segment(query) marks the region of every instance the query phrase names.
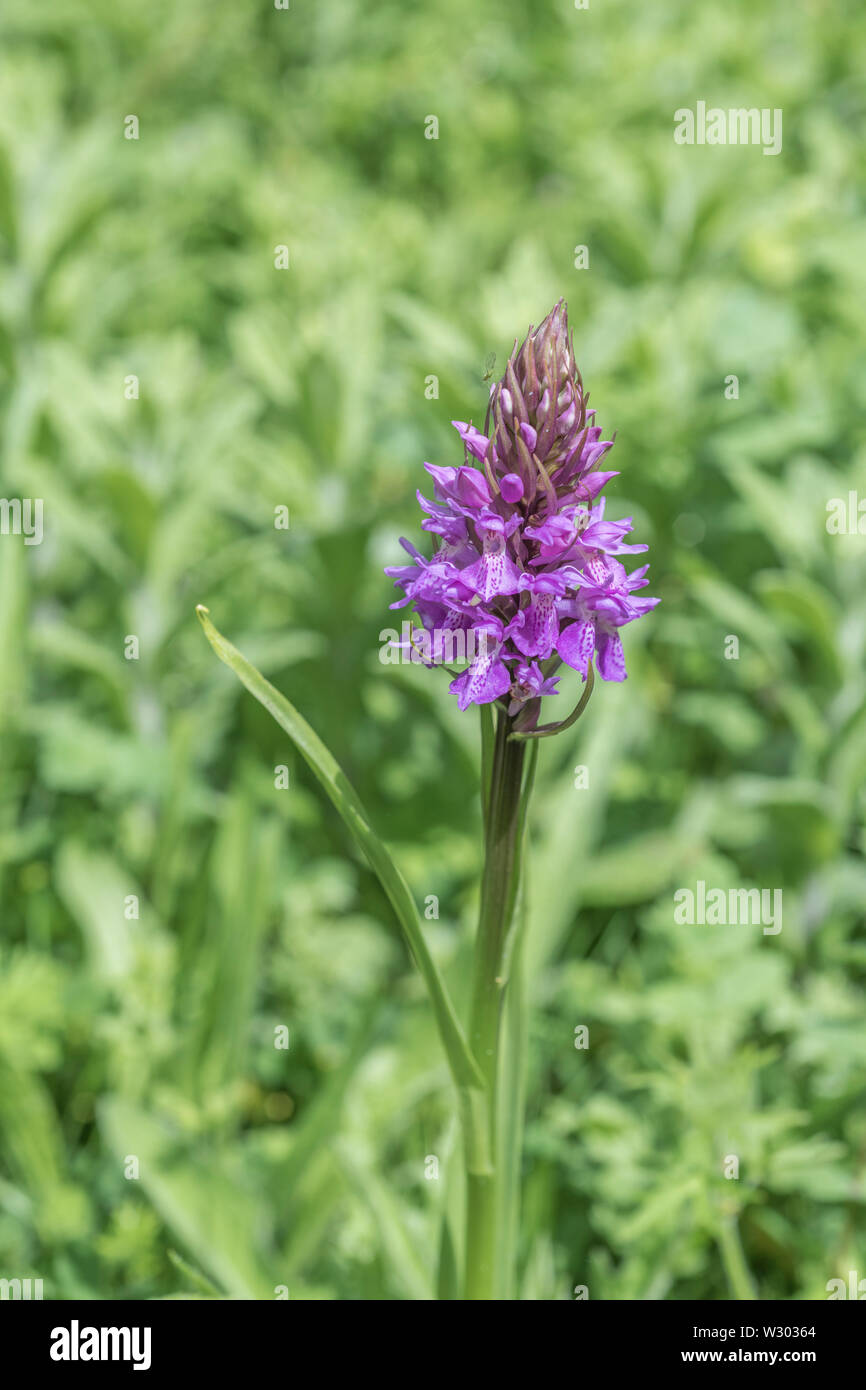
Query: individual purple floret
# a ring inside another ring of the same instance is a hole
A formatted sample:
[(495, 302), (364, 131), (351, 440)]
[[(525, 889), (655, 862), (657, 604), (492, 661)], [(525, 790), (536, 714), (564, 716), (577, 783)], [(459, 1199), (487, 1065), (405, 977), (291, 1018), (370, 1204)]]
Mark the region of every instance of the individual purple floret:
[(459, 634), (469, 666), (450, 684), (461, 707), (504, 699), (511, 717), (546, 694), (557, 694), (554, 672), (563, 660), (586, 677), (592, 659), (602, 679), (621, 681), (627, 677), (619, 628), (650, 611), (660, 600), (633, 595), (647, 584), (645, 565), (629, 575), (616, 557), (647, 550), (647, 545), (625, 544), (632, 520), (606, 521), (600, 491), (616, 473), (598, 468), (614, 441), (602, 439), (576, 366), (565, 303), (562, 299), (510, 357), (504, 376), (492, 389), (484, 433), (467, 423), (453, 422), (465, 446), (465, 463), (455, 468), (424, 464), (433, 481), (433, 499), (417, 496), (427, 516), (421, 527), (436, 537), (429, 561), (404, 539), (402, 543), (413, 563), (385, 570), (405, 594), (392, 608), (413, 604), (423, 628), (424, 659), (434, 665), (448, 660)]

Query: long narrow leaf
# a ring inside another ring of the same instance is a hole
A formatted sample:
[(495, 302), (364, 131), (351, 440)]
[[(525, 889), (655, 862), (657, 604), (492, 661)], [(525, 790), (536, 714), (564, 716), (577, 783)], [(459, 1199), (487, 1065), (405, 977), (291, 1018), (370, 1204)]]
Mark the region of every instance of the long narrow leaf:
[[(427, 986), (442, 1041), (455, 1082), (462, 1091), (483, 1089), (484, 1081), (470, 1051), (444, 982), (427, 946), (421, 927), (416, 905), (406, 882), (387, 849), (371, 826), (363, 805), (337, 762), (310, 726), (284, 696), (271, 685), (214, 626), (205, 607), (199, 605), (196, 611), (208, 640), (219, 658), (230, 668), (289, 736), (340, 814), (376, 874), (394, 909), (412, 954)], [(471, 1109), (471, 1097), (464, 1097), (464, 1106)]]

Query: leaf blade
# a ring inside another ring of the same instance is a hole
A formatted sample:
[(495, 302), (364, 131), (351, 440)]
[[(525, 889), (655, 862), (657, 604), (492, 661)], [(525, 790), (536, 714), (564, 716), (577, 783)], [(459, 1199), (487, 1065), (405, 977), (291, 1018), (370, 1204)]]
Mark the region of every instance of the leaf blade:
[(483, 1089), (483, 1079), (471, 1052), (443, 980), (427, 946), (409, 887), (387, 849), (372, 828), (360, 799), (331, 753), (303, 717), (275, 687), (271, 685), (215, 627), (206, 608), (198, 604), (196, 612), (205, 634), (216, 654), (233, 672), (289, 736), (346, 824), (377, 876), (394, 909), (412, 955), (427, 985), (440, 1034), (455, 1082), (460, 1089)]

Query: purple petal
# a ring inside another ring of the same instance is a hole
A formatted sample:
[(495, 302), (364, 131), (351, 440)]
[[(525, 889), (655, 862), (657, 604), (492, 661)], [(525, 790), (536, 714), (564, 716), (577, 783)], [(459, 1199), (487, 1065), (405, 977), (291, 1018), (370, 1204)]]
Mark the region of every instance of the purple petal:
[(598, 636), (597, 647), (597, 665), (599, 673), (604, 680), (622, 681), (627, 678), (623, 648), (619, 633), (602, 631)]
[(456, 420), (451, 422), (470, 452), (482, 462), (486, 456), (490, 442), (489, 438), (470, 424)]
[(508, 691), (511, 685), (511, 677), (505, 664), (500, 659), (480, 658), (450, 684), (449, 690), (458, 695), (458, 704), (461, 711), (466, 709), (470, 703), (482, 704), (492, 702)]
[(519, 427), (522, 436), (530, 452), (534, 452), (537, 444), (537, 431), (528, 423), (522, 421)]
[(593, 622), (589, 619), (572, 623), (560, 633), (556, 646), (557, 653), (566, 663), (586, 678), (588, 665), (595, 649), (595, 628)]
[(524, 496), (524, 485), (522, 479), (517, 475), (513, 473), (509, 473), (500, 480), (500, 490), (504, 501), (510, 504), (515, 504)]

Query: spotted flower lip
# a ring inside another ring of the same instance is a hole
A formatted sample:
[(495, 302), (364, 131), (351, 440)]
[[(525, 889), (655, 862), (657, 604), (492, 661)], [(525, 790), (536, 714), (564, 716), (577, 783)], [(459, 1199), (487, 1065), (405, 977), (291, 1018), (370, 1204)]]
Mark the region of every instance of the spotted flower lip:
[(510, 356), (503, 378), (492, 387), (484, 431), (469, 422), (452, 421), (464, 445), (464, 464), (452, 466), (424, 465), (433, 483), (433, 499), (416, 494), (426, 516), (421, 527), (436, 537), (429, 561), (407, 541), (401, 541), (413, 563), (386, 569), (404, 595), (391, 608), (412, 604), (423, 626), (433, 637), (432, 652), (440, 650), (437, 632), (472, 631), (474, 659), (450, 684), (460, 708), (502, 700), (513, 717), (545, 696), (557, 694), (554, 671), (563, 661), (586, 678), (591, 660), (604, 681), (627, 678), (620, 628), (651, 611), (660, 600), (634, 594), (646, 585), (647, 564), (628, 574), (617, 556), (647, 551), (647, 545), (626, 543), (633, 520), (607, 521), (601, 490), (619, 473), (598, 468), (615, 441), (603, 439), (577, 367), (563, 299)]

